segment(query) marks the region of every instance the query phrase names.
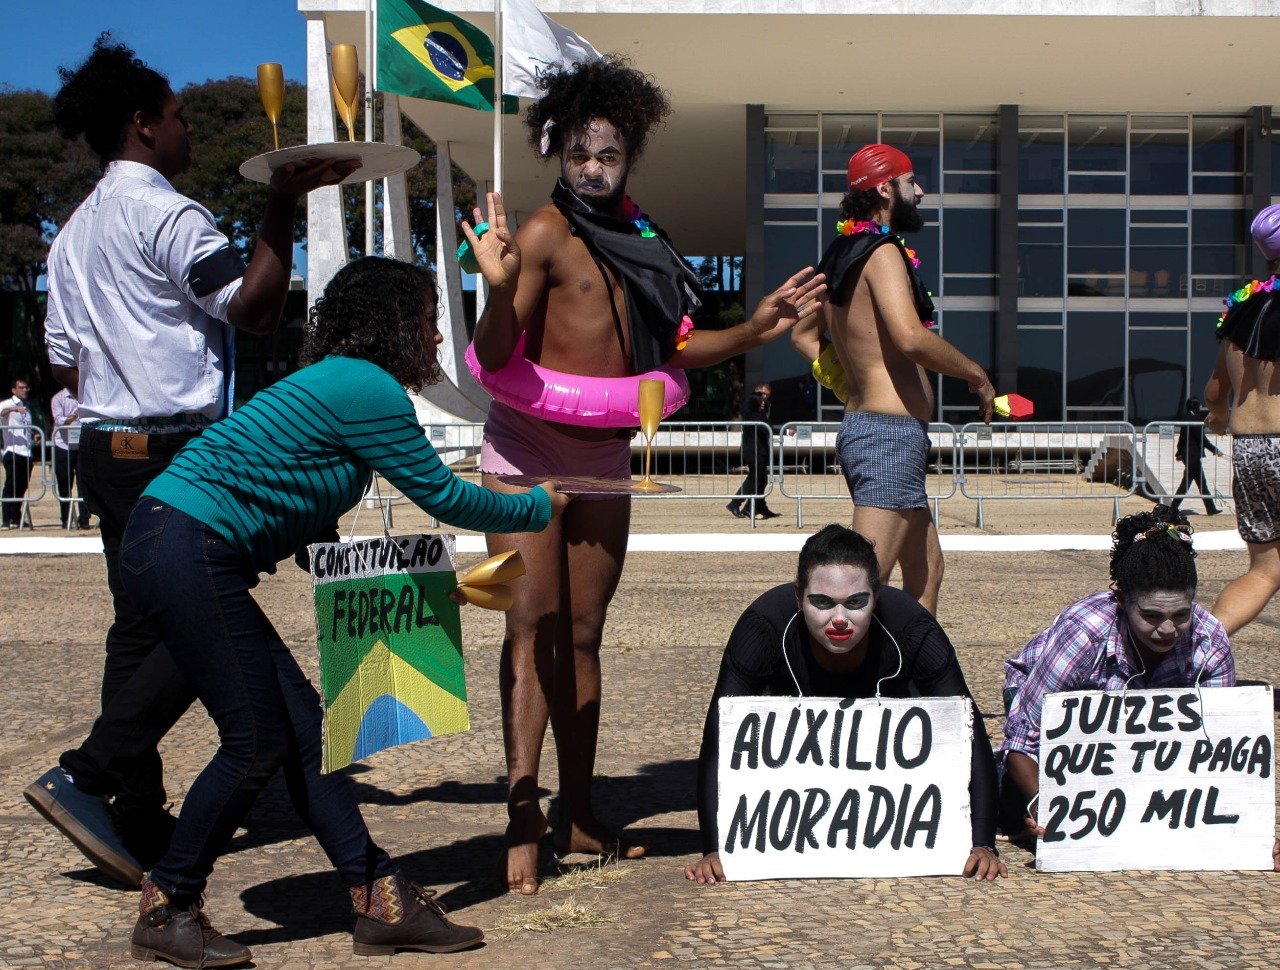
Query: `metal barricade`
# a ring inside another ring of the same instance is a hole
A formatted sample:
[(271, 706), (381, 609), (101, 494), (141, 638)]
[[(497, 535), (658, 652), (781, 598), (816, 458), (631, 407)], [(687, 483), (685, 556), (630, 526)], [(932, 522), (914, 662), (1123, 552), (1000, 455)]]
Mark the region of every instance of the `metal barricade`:
[[(4, 490), (0, 497), (0, 506), (20, 504), (19, 527), (34, 528), (30, 508), (43, 498), (50, 486), (50, 471), (43, 431), (37, 424), (3, 424), (3, 433), (4, 448), (13, 444), (15, 435), (24, 435), (24, 440), (31, 441), (34, 437), (34, 442), (30, 445), (31, 455), (27, 456), (5, 453), (3, 462)], [(13, 488), (10, 482), (10, 477), (16, 463), (25, 460), (28, 474), (28, 483), (21, 495), (13, 496), (8, 495)]]
[[(796, 501), (796, 527), (804, 527), (804, 503), (806, 499), (851, 499), (836, 451), (836, 438), (840, 428), (840, 422), (789, 422), (782, 426), (779, 438), (779, 488), (781, 494)], [(958, 437), (954, 427), (946, 423), (937, 422), (929, 424), (928, 431), (931, 443), (929, 466), (926, 483), (926, 493), (933, 507), (933, 517), (937, 519), (940, 502), (955, 495), (958, 488), (956, 478)]]
[[(1213, 507), (1232, 509), (1232, 438), (1230, 434), (1219, 435), (1211, 433), (1196, 421), (1149, 422), (1142, 430), (1139, 443), (1141, 459), (1138, 469), (1138, 480), (1141, 493), (1150, 499), (1168, 504), (1189, 499), (1196, 503), (1203, 502), (1207, 511)], [(1203, 452), (1198, 456), (1193, 453), (1197, 448)]]
[(977, 526), (985, 527), (985, 502), (997, 500), (1060, 499), (1110, 500), (1113, 504), (1113, 522), (1119, 518), (1119, 500), (1135, 493), (1140, 458), (1135, 428), (1126, 422), (1062, 422), (1058, 423), (966, 424), (960, 433), (958, 473), (961, 494), (977, 502)]
[[(73, 521), (79, 521), (80, 512), (85, 500), (78, 494), (79, 475), (75, 474), (78, 454), (79, 427), (67, 429), (74, 436), (69, 439), (78, 446), (75, 449), (61, 449), (55, 444), (50, 446), (48, 453), (51, 457), (49, 462), (52, 475), (50, 483), (55, 501), (59, 503), (59, 515), (62, 527), (67, 531), (71, 530)], [(58, 465), (65, 460), (72, 467), (68, 479), (74, 478), (73, 493), (67, 496), (62, 495), (58, 475)], [(68, 503), (66, 514), (63, 514), (61, 505), (64, 501)]]
[[(654, 440), (652, 476), (659, 481), (679, 486), (682, 492), (670, 494), (636, 494), (636, 498), (729, 500), (742, 499), (753, 529), (756, 525), (755, 504), (772, 493), (775, 456), (773, 433), (769, 425), (762, 422), (670, 422), (662, 425)], [(767, 442), (767, 453), (756, 457), (769, 470), (763, 488), (757, 491), (746, 490), (749, 456), (744, 449), (744, 442)], [(638, 433), (631, 442), (633, 472), (643, 475), (644, 437)]]

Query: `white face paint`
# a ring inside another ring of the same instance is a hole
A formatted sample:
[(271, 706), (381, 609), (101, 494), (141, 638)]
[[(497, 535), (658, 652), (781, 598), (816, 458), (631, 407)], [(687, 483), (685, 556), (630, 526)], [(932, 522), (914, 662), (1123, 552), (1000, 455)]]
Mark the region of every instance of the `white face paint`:
[(875, 601), (867, 571), (861, 567), (850, 565), (820, 565), (811, 570), (806, 587), (798, 597), (798, 604), (813, 644), (835, 655), (847, 655), (862, 645), (870, 628)]
[(1136, 595), (1129, 599), (1119, 598), (1131, 634), (1135, 642), (1156, 654), (1167, 654), (1186, 633), (1190, 627), (1192, 616), (1193, 594), (1189, 591), (1151, 591)]
[(613, 125), (602, 119), (592, 119), (583, 130), (571, 133), (566, 139), (562, 153), (562, 178), (575, 194), (596, 208), (604, 208), (620, 199), (624, 191), (629, 167), (624, 138)]

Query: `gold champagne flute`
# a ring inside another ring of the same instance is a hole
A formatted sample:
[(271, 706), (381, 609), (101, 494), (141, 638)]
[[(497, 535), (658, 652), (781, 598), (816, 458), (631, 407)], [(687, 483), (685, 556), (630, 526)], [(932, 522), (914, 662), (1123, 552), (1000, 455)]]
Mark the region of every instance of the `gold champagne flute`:
[(333, 94), (339, 114), (347, 128), (350, 141), (354, 141), (355, 106), (359, 91), (359, 69), (356, 45), (348, 44), (336, 44), (331, 50), (331, 73)]
[(662, 418), (665, 399), (665, 385), (662, 380), (652, 379), (643, 379), (639, 381), (638, 400), (638, 411), (641, 429), (646, 439), (644, 467), (644, 479), (632, 487), (639, 491), (660, 491), (660, 486), (650, 476), (653, 439), (657, 432)]
[(282, 65), (278, 63), (264, 63), (257, 66), (258, 91), (263, 108), (273, 127), (274, 149), (280, 149), (278, 123), (282, 113), (284, 102), (284, 83)]

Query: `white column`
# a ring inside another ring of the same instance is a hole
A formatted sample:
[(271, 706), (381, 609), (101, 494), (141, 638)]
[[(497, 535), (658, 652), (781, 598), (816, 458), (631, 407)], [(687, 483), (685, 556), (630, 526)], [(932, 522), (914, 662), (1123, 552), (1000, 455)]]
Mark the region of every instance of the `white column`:
[(436, 144), (437, 158), (437, 193), (435, 209), (437, 246), (435, 261), (439, 294), (437, 324), (445, 339), (439, 349), (439, 363), (444, 374), (475, 407), (487, 412), (490, 397), (473, 378), (465, 363), (464, 353), (469, 341), (466, 330), (462, 299), (461, 272), (457, 259), (457, 248), (451, 155), (448, 142), (438, 140)]
[[(417, 262), (410, 228), (407, 199), (407, 177), (402, 173), (384, 179), (383, 204), (383, 254), (402, 261)], [(403, 144), (402, 120), (398, 94), (383, 93), (383, 136), (386, 143), (397, 145)]]
[[(347, 242), (340, 187), (334, 186), (317, 189), (307, 194), (308, 302), (314, 303), (332, 277), (347, 261)], [(306, 16), (307, 48), (307, 132), (309, 144), (328, 143), (336, 140), (330, 78), (327, 39), (323, 14), (309, 12)]]

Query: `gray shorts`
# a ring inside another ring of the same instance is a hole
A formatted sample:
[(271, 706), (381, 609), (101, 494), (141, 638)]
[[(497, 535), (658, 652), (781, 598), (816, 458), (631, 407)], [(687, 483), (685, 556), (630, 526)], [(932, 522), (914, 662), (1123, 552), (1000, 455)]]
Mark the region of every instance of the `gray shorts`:
[(925, 479), (930, 442), (927, 433), (927, 424), (911, 417), (867, 412), (846, 412), (837, 439), (837, 453), (855, 506), (902, 510), (928, 508)]
[(1262, 544), (1280, 540), (1280, 438), (1267, 434), (1233, 434), (1233, 479), (1232, 490), (1236, 508), (1238, 531), (1246, 543)]

